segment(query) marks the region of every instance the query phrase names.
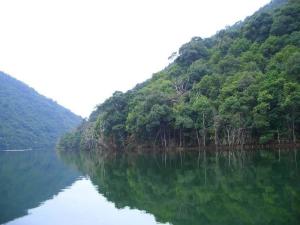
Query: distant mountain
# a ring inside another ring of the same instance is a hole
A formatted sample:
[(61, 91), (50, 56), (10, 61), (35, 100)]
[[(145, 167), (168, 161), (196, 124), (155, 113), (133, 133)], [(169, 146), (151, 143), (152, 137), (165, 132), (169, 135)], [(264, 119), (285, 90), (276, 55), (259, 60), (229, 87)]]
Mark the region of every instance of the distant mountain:
[(25, 148), (38, 148), (50, 146), (56, 143), (59, 136), (71, 129), (80, 123), (81, 118), (52, 100), (41, 95), (25, 84), (2, 72), (0, 72), (0, 150), (6, 149)]

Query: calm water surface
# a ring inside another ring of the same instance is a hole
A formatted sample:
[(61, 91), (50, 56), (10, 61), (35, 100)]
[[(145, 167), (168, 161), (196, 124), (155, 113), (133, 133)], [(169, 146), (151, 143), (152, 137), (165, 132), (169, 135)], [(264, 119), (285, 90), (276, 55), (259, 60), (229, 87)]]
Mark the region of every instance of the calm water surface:
[(300, 162), (297, 150), (277, 150), (271, 151), (264, 151), (202, 152), (174, 154), (117, 154), (104, 157), (93, 154), (64, 154), (57, 157), (53, 151), (0, 152), (0, 224), (18, 225), (69, 224), (75, 225), (103, 224), (107, 225), (122, 224), (132, 225), (137, 224), (171, 224), (175, 225), (218, 224), (232, 225), (239, 224), (300, 224)]

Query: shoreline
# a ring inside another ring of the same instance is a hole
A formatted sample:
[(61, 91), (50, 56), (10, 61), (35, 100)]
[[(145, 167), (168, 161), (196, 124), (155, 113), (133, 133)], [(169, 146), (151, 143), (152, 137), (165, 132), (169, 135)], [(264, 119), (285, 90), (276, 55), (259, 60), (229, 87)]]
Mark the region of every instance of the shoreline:
[[(140, 153), (147, 152), (187, 152), (208, 151), (236, 151), (243, 150), (247, 151), (256, 150), (292, 150), (296, 148), (300, 148), (300, 143), (295, 143), (297, 144), (269, 144), (247, 145), (240, 145), (228, 146), (222, 145), (216, 146), (214, 145), (197, 147), (168, 147), (164, 148), (160, 147), (159, 148), (151, 147), (144, 147), (146, 148), (141, 147), (133, 148), (129, 150), (130, 149), (125, 149), (124, 152), (136, 152)], [(114, 150), (114, 151), (118, 152), (118, 150)]]

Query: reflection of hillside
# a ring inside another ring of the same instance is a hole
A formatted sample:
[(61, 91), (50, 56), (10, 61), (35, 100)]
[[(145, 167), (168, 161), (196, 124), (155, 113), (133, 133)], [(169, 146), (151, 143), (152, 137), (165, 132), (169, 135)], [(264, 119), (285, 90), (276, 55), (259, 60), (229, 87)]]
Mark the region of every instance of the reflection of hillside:
[(27, 214), (27, 210), (38, 206), (42, 202), (52, 197), (65, 187), (73, 183), (78, 176), (78, 174), (74, 173), (60, 162), (58, 161), (54, 151), (30, 151), (26, 152), (0, 152), (0, 197), (1, 195), (0, 204), (0, 224), (4, 223)]
[(300, 220), (300, 172), (295, 159), (295, 152), (281, 152), (280, 159), (278, 152), (234, 153), (222, 153), (210, 154), (201, 152), (201, 155), (187, 154), (167, 156), (161, 155), (117, 155), (106, 160), (81, 153), (79, 157), (68, 155), (64, 156), (65, 160), (75, 165), (90, 176), (93, 183), (97, 185), (99, 192), (109, 200), (115, 203), (116, 207), (121, 208), (126, 206), (146, 211), (153, 214), (159, 222), (169, 222), (176, 225), (211, 224), (297, 224)]

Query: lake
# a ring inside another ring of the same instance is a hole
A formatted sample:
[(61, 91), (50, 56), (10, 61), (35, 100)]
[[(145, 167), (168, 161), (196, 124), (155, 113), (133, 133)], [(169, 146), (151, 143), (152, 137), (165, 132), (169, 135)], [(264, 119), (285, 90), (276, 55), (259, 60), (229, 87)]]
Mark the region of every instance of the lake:
[(0, 224), (15, 225), (38, 225), (69, 224), (76, 225), (103, 224), (107, 225), (120, 224), (132, 225), (137, 224), (171, 224), (175, 225), (218, 224), (230, 225), (245, 224), (286, 224), (293, 225), (300, 224), (300, 162), (298, 150), (276, 150), (238, 151), (214, 151), (185, 152), (169, 154), (162, 153), (158, 154), (149, 153), (145, 154), (112, 154), (105, 157), (99, 154), (81, 153), (64, 153), (57, 156), (53, 149), (18, 152), (0, 152)]

